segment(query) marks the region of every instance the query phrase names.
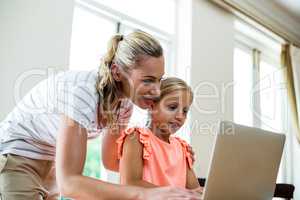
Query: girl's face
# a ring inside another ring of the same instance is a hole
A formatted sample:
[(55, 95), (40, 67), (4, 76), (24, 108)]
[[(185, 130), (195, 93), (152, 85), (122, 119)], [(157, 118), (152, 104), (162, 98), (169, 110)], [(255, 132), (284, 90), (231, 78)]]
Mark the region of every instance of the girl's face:
[(154, 105), (152, 115), (152, 126), (153, 124), (157, 130), (158, 128), (160, 132), (164, 134), (172, 134), (176, 132), (184, 123), (186, 119), (189, 108), (192, 100), (189, 92), (185, 90), (178, 90), (164, 96), (160, 101), (155, 104)]
[(164, 74), (164, 57), (162, 56), (158, 58), (154, 57), (148, 57), (140, 61), (137, 66), (136, 66), (127, 73), (125, 77), (123, 74), (122, 85), (122, 89), (125, 96), (133, 101), (137, 105), (143, 109), (150, 108), (153, 106), (155, 100), (159, 98), (160, 94), (160, 83), (161, 79)]

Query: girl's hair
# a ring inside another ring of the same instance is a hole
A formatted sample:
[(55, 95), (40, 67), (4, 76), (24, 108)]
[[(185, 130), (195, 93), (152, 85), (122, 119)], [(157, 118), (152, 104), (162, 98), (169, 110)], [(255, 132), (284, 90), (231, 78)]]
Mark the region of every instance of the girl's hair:
[(161, 99), (165, 96), (175, 91), (182, 90), (184, 90), (188, 92), (191, 98), (191, 104), (193, 100), (193, 93), (191, 87), (183, 80), (179, 78), (174, 77), (170, 77), (165, 79), (164, 78), (161, 82), (160, 91), (161, 91), (160, 98)]
[(155, 39), (151, 35), (141, 31), (135, 31), (125, 36), (117, 34), (112, 37), (109, 42), (107, 52), (103, 57), (101, 61), (98, 73), (98, 77), (97, 90), (100, 95), (100, 108), (102, 112), (101, 114), (105, 115), (107, 119), (107, 125), (110, 126), (116, 121), (114, 113), (116, 108), (118, 104), (119, 95), (120, 91), (120, 86), (116, 82), (113, 77), (111, 71), (111, 65), (114, 63), (124, 71), (128, 71), (132, 68), (138, 65), (140, 61), (149, 57), (154, 57), (158, 58), (163, 55), (163, 50), (159, 42)]

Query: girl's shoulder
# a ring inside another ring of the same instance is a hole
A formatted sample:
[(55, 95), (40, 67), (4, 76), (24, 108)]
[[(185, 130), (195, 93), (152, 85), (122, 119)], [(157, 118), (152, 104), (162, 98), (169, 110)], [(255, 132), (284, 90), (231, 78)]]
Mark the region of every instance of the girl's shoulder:
[(152, 134), (150, 130), (146, 128), (130, 127), (132, 128), (127, 128), (126, 130), (122, 131), (120, 136), (116, 141), (116, 142), (118, 146), (118, 157), (119, 159), (122, 157), (123, 147), (126, 138), (132, 136), (136, 136), (136, 139), (139, 140), (139, 141), (143, 147), (143, 159), (148, 160), (152, 154), (152, 150), (150, 141), (151, 139)]
[(175, 136), (171, 138), (173, 139), (173, 140), (179, 143), (183, 151), (184, 155), (186, 158), (189, 168), (192, 168), (194, 162), (192, 158), (192, 156), (189, 149), (190, 147), (190, 145), (186, 141), (182, 139), (177, 136)]

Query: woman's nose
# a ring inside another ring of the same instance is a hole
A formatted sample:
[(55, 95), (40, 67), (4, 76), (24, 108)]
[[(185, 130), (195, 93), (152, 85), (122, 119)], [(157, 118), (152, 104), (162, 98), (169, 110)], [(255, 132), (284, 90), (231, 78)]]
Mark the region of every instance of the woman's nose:
[(160, 90), (160, 84), (155, 84), (151, 90), (151, 95), (158, 96), (160, 96), (161, 91)]

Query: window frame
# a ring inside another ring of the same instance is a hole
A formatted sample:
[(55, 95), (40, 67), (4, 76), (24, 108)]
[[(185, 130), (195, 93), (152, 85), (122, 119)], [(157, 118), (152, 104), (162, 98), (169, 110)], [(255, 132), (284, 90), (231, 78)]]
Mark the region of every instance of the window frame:
[[(235, 41), (234, 48), (239, 48), (243, 50), (250, 51), (250, 52), (255, 49), (260, 52), (259, 65), (262, 61), (266, 61), (267, 63), (280, 70), (282, 70), (281, 65), (280, 57), (281, 51), (281, 45), (284, 41), (280, 39), (271, 37), (272, 33), (265, 33), (258, 29), (253, 26), (254, 25), (247, 24), (252, 30), (257, 31), (278, 44), (278, 47), (274, 46), (272, 47), (265, 44), (256, 40), (252, 37), (243, 32), (236, 27), (235, 32)], [(280, 101), (281, 111), (280, 115), (282, 116), (281, 131), (279, 132), (287, 132), (288, 127), (286, 127), (288, 119), (288, 110), (286, 88), (286, 83), (283, 82), (280, 88), (280, 94), (281, 96)], [(252, 125), (262, 129), (262, 120), (263, 114), (262, 116), (260, 105), (261, 96), (259, 93), (259, 98), (254, 100), (254, 109), (258, 110), (259, 116), (259, 121), (255, 121), (254, 114), (253, 114)], [(284, 150), (284, 155), (282, 159), (277, 178), (278, 182), (284, 181), (286, 174), (286, 164), (289, 158), (285, 154)], [(254, 66), (252, 61), (253, 79), (253, 84), (255, 80), (260, 80), (260, 71), (259, 66)], [(245, 24), (247, 22), (241, 22), (241, 19), (236, 19), (241, 23)], [(258, 67), (258, 69), (255, 73), (255, 67)], [(236, 109), (235, 106), (234, 104), (234, 109)], [(252, 113), (254, 113), (253, 109)], [(271, 127), (272, 129), (275, 127)]]
[[(164, 56), (169, 58), (165, 66), (167, 67), (166, 71), (169, 71), (170, 75), (175, 75), (177, 67), (176, 63), (177, 53), (176, 49), (177, 45), (177, 38), (178, 36), (176, 31), (172, 34), (146, 23), (142, 21), (127, 15), (117, 10), (95, 1), (91, 0), (75, 0), (75, 7), (78, 6), (104, 18), (105, 18), (117, 24), (116, 29), (116, 33), (123, 34), (126, 27), (132, 29), (142, 29), (151, 34), (156, 38), (164, 42), (167, 46), (169, 50)], [(175, 29), (177, 29), (177, 16), (178, 14), (176, 9), (175, 14)], [(174, 7), (177, 8), (178, 2), (174, 0), (177, 5)]]
[[(260, 80), (260, 62), (264, 61), (276, 68), (280, 69), (280, 55), (280, 48), (273, 48), (269, 45), (254, 39), (253, 37), (249, 36), (244, 32), (236, 27), (235, 28), (235, 34), (234, 49), (238, 48), (246, 52), (250, 52), (253, 59), (252, 64), (252, 71), (253, 69), (252, 78), (252, 82), (254, 88), (256, 82)], [(255, 98), (252, 92), (252, 115), (253, 113), (252, 121), (252, 125), (255, 127), (262, 128), (262, 123), (261, 119), (262, 115), (261, 110), (261, 103), (260, 92)], [(260, 34), (262, 34), (267, 38), (271, 40), (275, 43), (276, 42), (279, 46), (280, 41), (276, 40), (258, 29), (249, 24), (247, 24), (239, 19), (236, 19), (238, 23), (240, 23), (246, 26), (249, 26), (252, 31), (256, 31)], [(256, 51), (260, 53), (259, 58), (255, 58), (253, 51)], [(281, 107), (286, 108), (285, 102), (281, 100)], [(258, 59), (258, 65), (255, 66), (254, 59)], [(285, 124), (286, 120), (283, 116), (283, 124)], [(281, 113), (285, 113), (287, 111), (281, 111)], [(255, 114), (254, 109), (256, 112)]]
[[(177, 31), (174, 32), (174, 34), (171, 34), (160, 29), (135, 18), (129, 16), (117, 10), (95, 1), (91, 0), (75, 0), (74, 4), (74, 8), (82, 9), (94, 15), (102, 18), (112, 22), (115, 26), (115, 33), (124, 34), (126, 28), (129, 29), (141, 29), (151, 34), (156, 38), (164, 43), (167, 47), (167, 51), (164, 56), (168, 58), (166, 65), (166, 71), (173, 75), (176, 74), (176, 70), (177, 68), (176, 63), (177, 53), (176, 49), (177, 45)], [(100, 174), (100, 178), (107, 181), (110, 180), (115, 181), (118, 177), (114, 174), (109, 173), (104, 167), (103, 165), (99, 166)], [(177, 18), (177, 9), (178, 1), (174, 0), (176, 4), (175, 7), (176, 8), (175, 15), (175, 25), (174, 29), (176, 30), (178, 25)], [(69, 58), (69, 63), (71, 63), (71, 59), (72, 57), (70, 53)], [(102, 140), (100, 140), (99, 153)], [(72, 49), (72, 43), (71, 46)]]

